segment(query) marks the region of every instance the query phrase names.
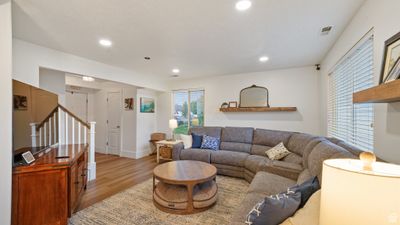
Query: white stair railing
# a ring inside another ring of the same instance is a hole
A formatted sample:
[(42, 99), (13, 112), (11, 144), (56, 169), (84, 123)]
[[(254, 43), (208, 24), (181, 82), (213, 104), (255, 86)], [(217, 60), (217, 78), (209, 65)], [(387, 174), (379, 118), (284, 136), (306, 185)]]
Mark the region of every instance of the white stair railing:
[(89, 150), (88, 159), (88, 181), (96, 179), (95, 145), (95, 122), (86, 123), (64, 107), (59, 105), (40, 123), (30, 123), (31, 131), (32, 147), (42, 147), (60, 145), (72, 145), (79, 144), (88, 145)]

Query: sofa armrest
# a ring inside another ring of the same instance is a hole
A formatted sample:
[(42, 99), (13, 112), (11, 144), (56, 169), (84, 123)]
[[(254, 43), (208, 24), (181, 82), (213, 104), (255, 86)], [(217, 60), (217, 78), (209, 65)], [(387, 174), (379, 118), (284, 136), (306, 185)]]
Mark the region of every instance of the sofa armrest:
[(175, 144), (172, 149), (172, 159), (176, 161), (176, 160), (180, 160), (180, 156), (181, 152), (184, 148), (184, 147), (183, 143), (177, 143), (179, 144)]
[(300, 164), (293, 163), (281, 161), (273, 160), (268, 160), (266, 164), (262, 165), (261, 166), (261, 170), (264, 171), (281, 176), (294, 180), (298, 180), (297, 179), (300, 173), (304, 170)]

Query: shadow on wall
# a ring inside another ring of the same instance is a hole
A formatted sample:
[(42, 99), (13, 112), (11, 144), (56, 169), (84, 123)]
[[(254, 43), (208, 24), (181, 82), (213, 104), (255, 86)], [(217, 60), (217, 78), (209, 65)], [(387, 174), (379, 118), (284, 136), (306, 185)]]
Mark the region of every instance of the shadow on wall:
[(245, 113), (247, 112), (230, 114), (231, 113), (225, 113), (225, 117), (230, 120), (235, 120), (248, 121), (249, 119), (253, 121), (303, 121), (303, 117), (301, 113), (297, 111), (295, 112), (269, 112), (267, 113), (263, 112)]
[(387, 132), (392, 134), (399, 135), (400, 135), (400, 102), (398, 103), (391, 103), (387, 105)]

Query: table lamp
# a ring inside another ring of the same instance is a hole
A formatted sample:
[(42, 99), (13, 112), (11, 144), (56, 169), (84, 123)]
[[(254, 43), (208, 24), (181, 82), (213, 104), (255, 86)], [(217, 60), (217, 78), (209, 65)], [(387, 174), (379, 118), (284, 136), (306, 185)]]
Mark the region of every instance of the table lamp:
[(364, 153), (360, 155), (360, 160), (350, 159), (332, 159), (324, 161), (323, 165), (320, 216), (320, 225), (386, 225), (400, 224), (400, 166), (381, 162), (375, 162), (375, 156), (371, 153)]
[(171, 140), (175, 140), (174, 137), (174, 128), (175, 130), (178, 126), (178, 123), (176, 119), (170, 119), (169, 122), (169, 128), (170, 128), (172, 132), (171, 136)]

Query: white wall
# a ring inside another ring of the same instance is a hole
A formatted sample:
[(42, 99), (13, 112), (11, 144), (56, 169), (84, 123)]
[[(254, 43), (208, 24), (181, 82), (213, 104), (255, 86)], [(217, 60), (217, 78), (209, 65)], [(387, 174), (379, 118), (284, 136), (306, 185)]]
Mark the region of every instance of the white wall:
[[(164, 111), (160, 112), (160, 109), (156, 108), (158, 107), (157, 99), (158, 93), (155, 91), (147, 89), (137, 89), (137, 105), (136, 109), (137, 113), (137, 135), (136, 154), (136, 158), (140, 158), (149, 154), (151, 150), (149, 142), (151, 134), (157, 131), (157, 115), (160, 113), (169, 113)], [(155, 113), (140, 113), (140, 98), (142, 97), (155, 98)]]
[(36, 45), (14, 38), (13, 41), (13, 78), (37, 87), (39, 86), (39, 67), (42, 67), (72, 73), (92, 76), (98, 78), (106, 79), (138, 86), (152, 88), (158, 90), (164, 90), (165, 86), (162, 82), (154, 78), (123, 69), (73, 55)]
[[(374, 72), (376, 86), (379, 82), (379, 80), (383, 55), (384, 41), (400, 31), (400, 15), (399, 11), (400, 7), (400, 1), (396, 0), (385, 0), (381, 1), (371, 0), (367, 0), (349, 24), (339, 39), (327, 55), (322, 64), (321, 94), (323, 98), (321, 114), (323, 115), (321, 125), (321, 129), (327, 134), (327, 92), (328, 74), (343, 55), (365, 34), (372, 28), (374, 28)], [(400, 163), (400, 153), (398, 150), (400, 142), (400, 103), (382, 104), (375, 104), (374, 141), (375, 153), (380, 157), (390, 162)]]
[(93, 118), (96, 123), (96, 152), (103, 153), (108, 153), (106, 148), (107, 136), (107, 92), (117, 92), (121, 93), (121, 138), (120, 147), (121, 149), (120, 156), (134, 158), (136, 158), (136, 131), (137, 127), (136, 120), (136, 111), (126, 111), (123, 109), (124, 103), (124, 98), (134, 98), (135, 103), (134, 107), (137, 107), (136, 91), (136, 87), (130, 85), (126, 85), (109, 82), (101, 84), (103, 85), (96, 87), (100, 90), (94, 93), (92, 99), (89, 95), (89, 112), (93, 110)]
[(167, 137), (171, 137), (171, 131), (169, 127), (169, 120), (173, 118), (171, 108), (172, 110), (172, 96), (170, 91), (166, 92), (162, 92), (158, 93), (157, 100), (156, 108), (157, 128), (157, 132), (167, 133)]
[[(302, 68), (296, 68), (263, 72), (222, 76), (199, 79), (178, 81), (174, 81), (171, 85), (172, 90), (192, 88), (205, 88), (205, 126), (232, 126), (249, 127), (295, 131), (317, 134), (321, 134), (320, 123), (319, 72), (313, 67), (304, 67)], [(225, 113), (219, 112), (220, 105), (224, 102), (235, 101), (239, 101), (239, 94), (240, 90), (253, 84), (269, 88), (270, 98), (270, 104), (272, 107), (287, 106), (297, 106), (298, 112), (279, 112), (257, 113)], [(171, 110), (168, 114), (171, 115)]]
[(0, 224), (6, 225), (11, 223), (11, 182), (12, 154), (12, 123), (11, 125), (12, 117), (12, 85), (11, 81), (12, 67), (12, 46), (11, 13), (11, 2), (8, 0), (0, 0), (0, 77), (0, 125), (0, 141), (1, 145), (0, 154), (0, 212)]
[(65, 106), (66, 102), (65, 95), (65, 73), (60, 71), (53, 70), (41, 68), (39, 70), (39, 87), (42, 89), (49, 91), (58, 95), (58, 101), (60, 104)]
[[(137, 114), (138, 100), (136, 97), (137, 91), (136, 87), (124, 87), (122, 90), (122, 107), (121, 134), (122, 139), (121, 152), (121, 156), (126, 157), (133, 158), (137, 158), (136, 153), (136, 145), (137, 123)], [(134, 98), (134, 110), (124, 110), (124, 98)]]

